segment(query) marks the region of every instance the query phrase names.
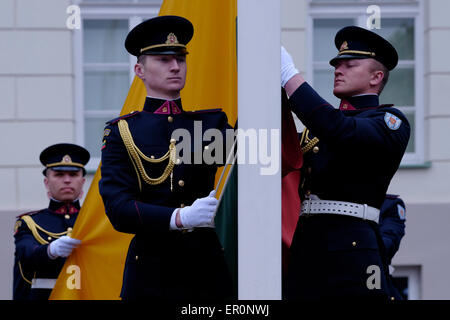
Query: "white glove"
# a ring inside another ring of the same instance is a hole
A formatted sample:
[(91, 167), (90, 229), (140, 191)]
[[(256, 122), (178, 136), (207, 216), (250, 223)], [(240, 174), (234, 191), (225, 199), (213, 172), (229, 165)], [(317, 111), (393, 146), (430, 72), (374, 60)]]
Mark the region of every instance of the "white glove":
[(181, 208), (179, 214), (181, 222), (184, 228), (190, 229), (196, 227), (210, 227), (214, 228), (214, 215), (218, 204), (218, 200), (214, 197), (216, 192), (213, 190), (207, 197), (196, 199), (192, 205)]
[(281, 47), (281, 86), (284, 87), (289, 80), (295, 75), (299, 73), (299, 72), (295, 67), (293, 60), (291, 56), (282, 45)]
[(63, 236), (58, 239), (50, 243), (48, 247), (48, 254), (50, 258), (55, 259), (58, 257), (63, 257), (65, 258), (69, 256), (74, 248), (76, 248), (81, 242), (80, 240), (68, 237), (69, 236)]

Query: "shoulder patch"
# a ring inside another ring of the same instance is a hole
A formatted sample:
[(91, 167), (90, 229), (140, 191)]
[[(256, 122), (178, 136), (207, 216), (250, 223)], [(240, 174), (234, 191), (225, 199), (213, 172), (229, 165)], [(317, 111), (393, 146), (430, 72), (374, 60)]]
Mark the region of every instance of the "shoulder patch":
[(384, 120), (388, 128), (392, 130), (397, 130), (400, 126), (402, 122), (402, 120), (396, 116), (391, 113), (387, 112), (386, 111), (384, 118)]
[(141, 112), (139, 111), (133, 111), (128, 114), (120, 116), (111, 120), (107, 121), (106, 124), (114, 124), (118, 122), (119, 120), (129, 118), (136, 115), (137, 114)]
[(401, 220), (405, 220), (406, 218), (406, 211), (404, 207), (399, 204), (397, 204), (398, 213), (399, 217)]

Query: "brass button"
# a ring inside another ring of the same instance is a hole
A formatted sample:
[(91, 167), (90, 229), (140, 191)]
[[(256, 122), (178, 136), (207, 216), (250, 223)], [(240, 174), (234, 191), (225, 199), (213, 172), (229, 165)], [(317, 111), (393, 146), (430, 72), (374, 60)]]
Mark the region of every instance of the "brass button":
[(70, 233), (74, 230), (70, 227), (68, 227), (67, 232)]
[(179, 157), (176, 161), (176, 165), (177, 165), (181, 164), (181, 160)]
[(168, 117), (168, 122), (171, 123), (173, 122), (173, 117), (171, 116)]
[(170, 143), (176, 143), (176, 140), (174, 139), (170, 139)]
[(178, 180), (180, 181), (178, 183), (180, 187), (183, 187), (185, 184), (186, 183), (182, 180)]
[(52, 237), (49, 236), (48, 239), (50, 242), (52, 239)]
[(183, 202), (180, 206), (180, 208), (184, 208), (185, 206), (185, 204)]
[(207, 146), (204, 147), (204, 150), (208, 150), (209, 148), (208, 144)]
[(135, 257), (135, 260), (139, 260), (137, 259), (139, 258), (137, 254)]
[(66, 214), (65, 217), (65, 219), (70, 219), (70, 215)]
[(153, 155), (150, 156), (151, 159), (155, 159), (155, 156)]
[(352, 246), (355, 247), (356, 247), (357, 243), (356, 242), (352, 242)]
[(315, 153), (318, 153), (319, 151), (319, 147), (315, 146), (313, 149), (314, 154)]
[(395, 297), (391, 297), (391, 301), (394, 301), (395, 299)]

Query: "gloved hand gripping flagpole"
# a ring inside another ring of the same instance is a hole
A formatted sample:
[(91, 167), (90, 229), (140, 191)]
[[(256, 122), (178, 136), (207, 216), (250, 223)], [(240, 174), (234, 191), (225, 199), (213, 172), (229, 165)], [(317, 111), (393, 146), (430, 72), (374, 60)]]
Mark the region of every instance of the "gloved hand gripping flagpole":
[(230, 175), (232, 168), (235, 163), (237, 156), (237, 152), (235, 152), (235, 148), (237, 143), (237, 137), (235, 137), (234, 142), (228, 155), (225, 165), (215, 189), (217, 195), (218, 188), (220, 187), (220, 186), (226, 170), (229, 165), (231, 166), (231, 167), (224, 183), (222, 190), (222, 192), (219, 199), (214, 216), (215, 218), (218, 209), (220, 206), (223, 196), (225, 190), (230, 177)]

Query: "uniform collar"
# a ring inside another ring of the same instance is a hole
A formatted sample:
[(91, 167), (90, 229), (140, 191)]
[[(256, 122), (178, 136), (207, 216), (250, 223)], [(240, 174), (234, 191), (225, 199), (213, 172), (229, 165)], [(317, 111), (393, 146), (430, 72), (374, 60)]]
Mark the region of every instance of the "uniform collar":
[(182, 107), (181, 98), (173, 100), (166, 100), (147, 96), (145, 102), (143, 110), (150, 113), (159, 114), (178, 114), (182, 112)]
[(345, 98), (341, 100), (340, 106), (339, 109), (343, 111), (355, 110), (362, 109), (370, 108), (374, 108), (379, 106), (379, 96), (374, 94), (369, 94), (367, 95), (361, 95), (350, 97)]
[(58, 201), (54, 199), (51, 199), (50, 202), (49, 206), (49, 210), (57, 214), (69, 214), (69, 215), (73, 214), (78, 213), (80, 209), (80, 205), (79, 200), (75, 200), (74, 202), (70, 203), (66, 203)]

